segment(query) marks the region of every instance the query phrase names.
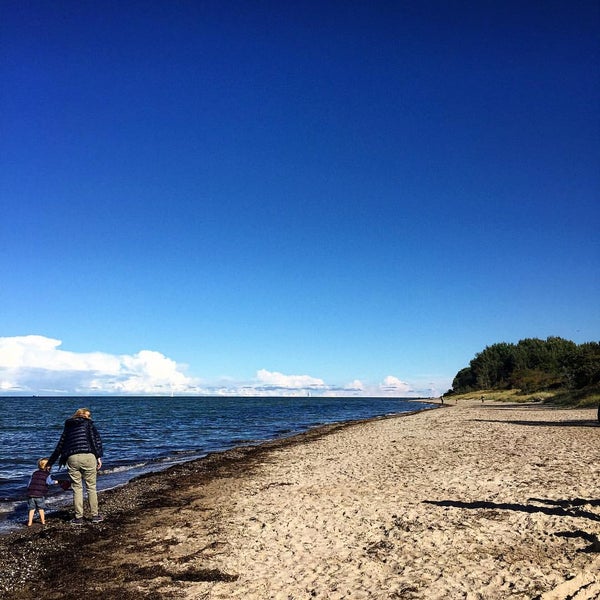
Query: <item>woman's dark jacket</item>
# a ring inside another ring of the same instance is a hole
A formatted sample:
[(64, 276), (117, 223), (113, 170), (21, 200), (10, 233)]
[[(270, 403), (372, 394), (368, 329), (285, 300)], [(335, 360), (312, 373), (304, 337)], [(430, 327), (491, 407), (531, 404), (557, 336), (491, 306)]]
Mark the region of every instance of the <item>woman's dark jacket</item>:
[(48, 461), (48, 466), (52, 466), (60, 455), (59, 465), (62, 466), (66, 464), (68, 457), (77, 454), (92, 453), (97, 458), (101, 458), (103, 454), (101, 437), (92, 420), (80, 417), (66, 419), (62, 434), (54, 451)]

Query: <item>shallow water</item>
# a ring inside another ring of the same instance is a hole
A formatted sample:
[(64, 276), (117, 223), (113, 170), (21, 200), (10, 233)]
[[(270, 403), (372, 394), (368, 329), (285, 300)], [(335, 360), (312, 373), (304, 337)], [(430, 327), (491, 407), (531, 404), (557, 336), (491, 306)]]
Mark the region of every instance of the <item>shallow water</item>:
[[(202, 457), (209, 453), (295, 434), (320, 425), (411, 411), (427, 408), (427, 404), (400, 398), (188, 397), (1, 397), (0, 405), (0, 530), (9, 526), (11, 521), (21, 519), (27, 483), (38, 459), (51, 454), (61, 434), (64, 421), (79, 407), (89, 407), (104, 444), (104, 465), (99, 475), (98, 490), (119, 486), (142, 473), (161, 470), (175, 463)], [(49, 496), (49, 509), (71, 501), (71, 493), (52, 486)], [(56, 464), (52, 473), (59, 471)]]

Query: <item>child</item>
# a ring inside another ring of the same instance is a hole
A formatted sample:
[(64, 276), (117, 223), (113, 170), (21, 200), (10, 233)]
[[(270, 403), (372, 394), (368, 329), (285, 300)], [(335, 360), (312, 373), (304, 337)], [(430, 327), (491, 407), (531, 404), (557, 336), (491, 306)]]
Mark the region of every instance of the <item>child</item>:
[(50, 467), (47, 466), (48, 462), (48, 458), (41, 458), (38, 462), (38, 469), (32, 475), (27, 490), (29, 512), (27, 525), (32, 526), (33, 519), (36, 507), (39, 513), (41, 523), (45, 526), (45, 497), (48, 491), (48, 485), (60, 483), (54, 479), (49, 475)]

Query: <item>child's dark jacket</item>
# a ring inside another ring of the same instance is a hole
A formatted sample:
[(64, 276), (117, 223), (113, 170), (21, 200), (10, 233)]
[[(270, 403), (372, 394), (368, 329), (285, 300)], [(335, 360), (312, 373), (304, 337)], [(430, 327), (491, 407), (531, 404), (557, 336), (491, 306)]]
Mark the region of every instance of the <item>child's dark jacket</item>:
[(39, 469), (33, 473), (27, 488), (27, 497), (40, 498), (46, 496), (48, 489), (48, 485), (47, 480), (50, 474), (45, 470)]

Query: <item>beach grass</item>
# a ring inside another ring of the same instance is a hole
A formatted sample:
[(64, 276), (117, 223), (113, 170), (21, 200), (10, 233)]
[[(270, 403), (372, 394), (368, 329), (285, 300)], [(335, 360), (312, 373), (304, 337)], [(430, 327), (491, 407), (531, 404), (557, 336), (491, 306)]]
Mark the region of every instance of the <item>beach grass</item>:
[(590, 408), (597, 407), (600, 402), (600, 386), (594, 386), (581, 390), (538, 391), (530, 393), (526, 393), (519, 389), (495, 390), (480, 390), (466, 393), (447, 396), (448, 401), (480, 401), (483, 396), (484, 401), (494, 402), (535, 403), (540, 403), (565, 407), (582, 408)]

